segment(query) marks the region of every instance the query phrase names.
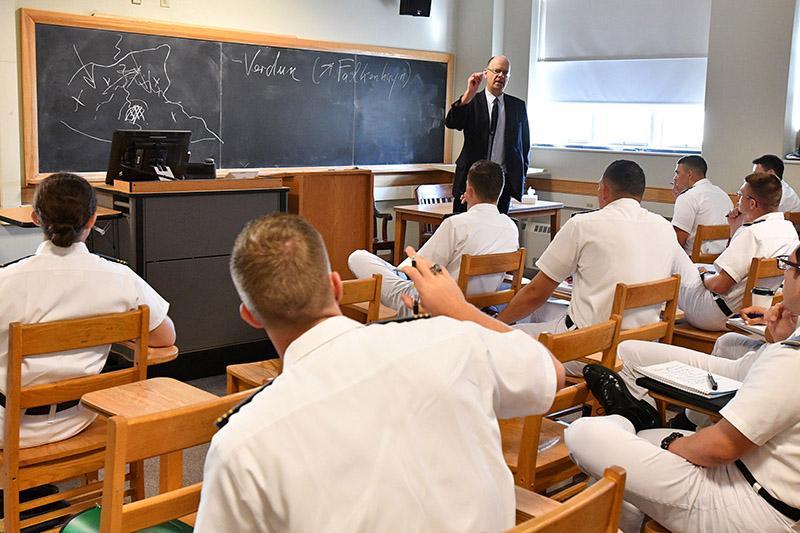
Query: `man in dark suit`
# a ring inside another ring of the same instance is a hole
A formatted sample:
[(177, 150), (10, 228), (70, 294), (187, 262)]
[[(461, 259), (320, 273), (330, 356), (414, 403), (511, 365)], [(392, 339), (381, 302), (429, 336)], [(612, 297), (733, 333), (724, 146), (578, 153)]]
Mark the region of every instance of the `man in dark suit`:
[[(511, 196), (521, 200), (528, 164), (528, 154), (530, 146), (528, 121), (525, 103), (520, 99), (503, 93), (510, 73), (509, 59), (503, 55), (492, 57), (484, 71), (471, 74), (468, 78), (465, 93), (451, 106), (445, 121), (447, 127), (464, 131), (464, 145), (456, 163), (456, 171), (453, 184), (454, 212), (466, 212), (466, 205), (460, 199), (465, 190), (468, 170), (476, 160), (489, 159), (501, 165), (504, 171), (504, 189), (498, 201), (498, 210), (507, 214)], [(485, 91), (478, 92), (478, 88), (485, 77), (487, 82)]]

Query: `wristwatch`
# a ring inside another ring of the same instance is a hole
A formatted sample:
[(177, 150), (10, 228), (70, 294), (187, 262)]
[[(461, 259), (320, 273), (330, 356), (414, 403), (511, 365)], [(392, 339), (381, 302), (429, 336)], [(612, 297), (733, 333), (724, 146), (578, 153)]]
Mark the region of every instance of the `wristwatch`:
[(684, 434), (677, 432), (673, 432), (662, 440), (660, 445), (662, 449), (667, 450), (672, 443), (679, 438), (684, 437)]

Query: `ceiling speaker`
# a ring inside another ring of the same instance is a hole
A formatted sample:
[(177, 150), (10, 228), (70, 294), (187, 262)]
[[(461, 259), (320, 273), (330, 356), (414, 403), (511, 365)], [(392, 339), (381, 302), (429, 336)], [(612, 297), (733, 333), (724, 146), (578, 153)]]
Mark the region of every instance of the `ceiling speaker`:
[(433, 0), (400, 0), (400, 15), (406, 15), (428, 17), (430, 16), (431, 2)]

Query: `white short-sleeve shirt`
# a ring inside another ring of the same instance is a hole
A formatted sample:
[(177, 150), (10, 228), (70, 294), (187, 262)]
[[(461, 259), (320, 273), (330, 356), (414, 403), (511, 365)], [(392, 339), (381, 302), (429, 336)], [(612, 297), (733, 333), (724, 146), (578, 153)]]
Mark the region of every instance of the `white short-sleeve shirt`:
[[(721, 295), (730, 309), (735, 311), (741, 308), (744, 292), (751, 263), (753, 258), (767, 258), (790, 253), (798, 246), (798, 235), (793, 225), (779, 212), (773, 212), (762, 216), (751, 223), (742, 225), (732, 238), (728, 246), (714, 262), (717, 272), (723, 270), (735, 280), (735, 285), (725, 294)], [(781, 282), (781, 278), (775, 278), (771, 284), (768, 279), (761, 283), (772, 288), (777, 288)]]
[[(727, 223), (726, 216), (733, 208), (733, 204), (727, 193), (704, 177), (676, 198), (672, 221), (672, 225), (688, 233), (688, 237), (684, 246), (686, 253), (691, 254), (698, 225), (719, 225)], [(701, 250), (705, 253), (720, 253), (725, 247), (727, 242), (723, 240), (704, 242)]]
[(364, 326), (341, 316), (322, 321), (293, 342), (285, 352), (283, 373), (237, 413), (213, 439), (205, 465), (203, 490), (196, 526), (197, 532), (246, 531), (338, 532), (347, 531), (500, 531), (515, 525), (514, 480), (503, 458), (497, 419), (544, 412), (553, 403), (557, 377), (548, 350), (522, 332), (497, 333), (473, 324), (442, 317), (411, 322)]
[[(797, 383), (800, 372), (800, 349), (776, 343), (765, 348), (748, 372), (741, 388), (734, 397), (719, 413), (759, 448), (740, 458), (760, 484), (775, 497), (791, 506), (800, 508), (800, 388)], [(800, 328), (794, 332), (793, 339), (800, 339)]]
[(782, 195), (778, 210), (781, 212), (796, 212), (800, 211), (800, 198), (791, 186), (783, 179), (781, 179), (782, 191)]
[[(576, 215), (566, 222), (535, 265), (552, 280), (559, 282), (573, 275), (573, 290), (568, 314), (578, 327), (585, 327), (608, 319), (617, 283), (635, 284), (670, 277), (676, 270), (676, 257), (684, 253), (679, 246), (673, 228), (666, 219), (645, 209), (635, 199), (623, 198), (610, 203), (600, 210)], [(632, 328), (658, 320), (659, 309), (650, 307), (627, 311), (622, 327)]]
[[(56, 246), (48, 240), (39, 246), (34, 255), (0, 269), (0, 391), (5, 394), (8, 346), (8, 324), (12, 322), (37, 323), (131, 310), (142, 304), (150, 306), (150, 329), (157, 327), (167, 315), (169, 304), (127, 266), (109, 261), (90, 253), (83, 242), (65, 248)], [(25, 358), (21, 377), (23, 385), (46, 383), (62, 379), (100, 373), (109, 351), (109, 345), (92, 348)], [(62, 440), (76, 434), (93, 420), (94, 414), (78, 406), (52, 415), (23, 415), (19, 442), (25, 447)], [(5, 409), (0, 408), (0, 424)]]
[[(473, 206), (466, 212), (447, 217), (418, 252), (433, 263), (437, 263), (446, 268), (454, 279), (458, 279), (462, 254), (481, 255), (516, 251), (519, 247), (519, 238), (517, 225), (506, 215), (500, 213), (494, 204), (480, 203)], [(479, 294), (496, 291), (503, 279), (503, 274), (492, 274), (470, 278), (467, 294)], [(400, 266), (410, 266), (410, 259), (405, 259)]]

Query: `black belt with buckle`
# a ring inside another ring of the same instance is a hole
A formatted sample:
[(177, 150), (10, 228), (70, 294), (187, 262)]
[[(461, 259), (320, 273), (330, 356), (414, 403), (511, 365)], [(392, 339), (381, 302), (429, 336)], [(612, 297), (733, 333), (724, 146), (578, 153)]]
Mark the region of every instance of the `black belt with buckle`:
[(800, 521), (800, 509), (791, 506), (776, 498), (770, 494), (758, 483), (744, 463), (740, 460), (736, 460), (735, 464), (748, 483), (756, 489), (757, 494), (763, 498), (767, 503), (779, 512), (794, 522)]
[[(24, 415), (35, 415), (37, 416), (46, 415), (50, 414), (51, 405), (42, 405), (44, 406), (30, 407), (24, 410)], [(71, 400), (69, 401), (63, 402), (56, 404), (56, 412), (67, 410), (79, 404), (81, 400)], [(2, 393), (0, 393), (0, 404), (4, 409), (6, 405), (6, 396)]]
[(729, 307), (721, 296), (716, 295), (714, 299), (715, 302), (719, 308), (723, 313), (726, 317), (730, 317), (735, 314)]

